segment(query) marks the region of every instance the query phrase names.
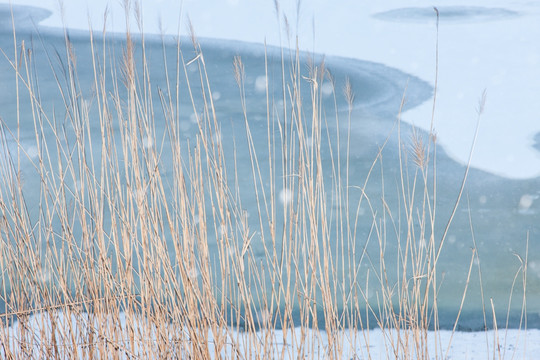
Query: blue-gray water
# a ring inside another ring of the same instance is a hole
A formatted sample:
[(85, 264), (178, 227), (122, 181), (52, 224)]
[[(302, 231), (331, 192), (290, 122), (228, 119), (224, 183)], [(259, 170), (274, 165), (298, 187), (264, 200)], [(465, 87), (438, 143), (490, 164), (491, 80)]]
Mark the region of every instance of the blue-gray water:
[[(442, 327), (449, 327), (453, 324), (462, 296), (470, 260), (474, 234), (480, 261), (485, 304), (488, 309), (492, 298), (500, 319), (504, 324), (512, 283), (520, 265), (519, 256), (524, 259), (528, 237), (527, 309), (529, 326), (540, 326), (540, 230), (539, 213), (540, 179), (510, 180), (472, 169), (469, 175), (462, 200), (448, 234), (438, 266), (440, 273), (439, 310)], [(398, 160), (398, 143), (396, 121), (403, 95), (406, 89), (405, 110), (431, 100), (432, 88), (428, 83), (385, 65), (328, 56), (325, 61), (335, 79), (336, 89), (341, 90), (349, 77), (355, 93), (355, 106), (351, 121), (350, 174), (351, 186), (362, 186), (381, 146), (388, 140), (383, 152), (383, 167), (377, 166), (366, 191), (381, 210), (381, 171), (384, 171), (386, 198), (390, 209), (398, 209), (400, 170)], [(253, 180), (238, 89), (233, 75), (233, 57), (241, 55), (246, 70), (246, 89), (248, 117), (256, 147), (264, 152), (267, 142), (266, 93), (257, 89), (258, 79), (265, 74), (264, 49), (261, 45), (201, 39), (201, 44), (214, 97), (222, 143), (226, 154), (237, 154), (239, 188), (252, 189)], [(42, 101), (46, 113), (55, 113), (61, 124), (64, 117), (62, 104), (51, 67), (62, 74), (62, 56), (65, 52), (64, 38), (60, 32), (41, 28), (38, 32), (27, 22), (17, 30), (19, 43), (24, 40), (27, 48), (32, 48)], [(437, 148), (437, 209), (436, 237), (441, 237), (457, 197), (465, 169), (446, 156), (443, 149)], [(149, 37), (146, 44), (155, 96), (156, 116), (156, 134), (165, 133), (165, 123), (160, 117), (158, 89), (167, 89), (163, 68), (162, 43), (158, 37)], [(8, 129), (16, 130), (16, 95), (14, 89), (14, 74), (5, 58), (0, 59), (0, 115)], [(71, 39), (76, 53), (81, 94), (91, 100), (93, 75), (88, 34), (72, 32)], [(480, 329), (483, 325), (478, 269), (475, 264), (460, 324), (461, 329)], [(322, 104), (328, 119), (328, 132), (335, 135), (339, 131), (344, 140), (348, 132), (346, 103), (341, 93), (337, 93), (340, 125), (337, 129), (332, 95), (324, 96)], [(40, 181), (28, 161), (23, 160), (21, 171), (30, 215), (37, 217)], [(282, 99), (280, 50), (269, 48), (269, 77), (271, 99)], [(31, 154), (35, 151), (35, 136), (28, 99), (23, 97), (20, 142)], [(181, 97), (180, 128), (184, 132), (181, 141), (194, 140), (198, 130), (186, 92)], [(359, 248), (363, 247), (369, 236), (372, 220), (367, 208), (362, 208), (356, 242)], [(2, 23), (0, 29), (0, 47), (13, 59), (13, 40), (10, 26)], [(510, 326), (518, 326), (522, 305), (519, 298), (521, 282), (519, 277), (510, 312)], [(176, 42), (168, 37), (165, 41), (170, 70), (176, 67)], [(255, 212), (256, 203), (251, 191), (242, 191), (242, 206)], [(397, 251), (394, 235), (389, 234), (386, 246), (387, 259), (394, 259)], [(109, 35), (117, 56), (122, 56), (123, 34)], [(365, 249), (376, 259), (379, 255), (378, 244), (372, 239)], [(255, 239), (251, 245), (256, 256), (264, 257), (262, 246)], [(404, 143), (410, 141), (410, 127), (401, 123)], [(187, 59), (192, 52), (190, 41), (186, 39), (181, 43)], [(7, 134), (9, 151), (15, 155), (15, 141)], [(330, 166), (330, 152), (324, 152), (323, 164)], [(306, 54), (302, 54), (302, 70), (307, 75)], [(352, 203), (360, 197), (359, 192), (351, 191)], [(251, 216), (253, 228), (257, 228), (257, 216)], [(210, 239), (209, 248), (214, 251), (218, 245)], [(306, 82), (304, 98), (309, 100), (309, 90)], [(45, 136), (52, 149), (55, 139)], [(162, 163), (167, 165), (167, 154), (163, 154)], [(89, 127), (99, 129), (98, 120)], [(322, 59), (315, 56), (316, 63)]]

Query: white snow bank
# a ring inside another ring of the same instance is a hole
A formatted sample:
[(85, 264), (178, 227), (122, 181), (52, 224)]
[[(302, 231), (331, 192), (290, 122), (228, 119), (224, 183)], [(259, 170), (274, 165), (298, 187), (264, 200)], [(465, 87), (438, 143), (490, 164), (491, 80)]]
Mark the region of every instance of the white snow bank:
[[(117, 350), (127, 358), (129, 354), (135, 356), (145, 354), (145, 350), (150, 349), (158, 353), (156, 328), (139, 317), (130, 320), (130, 325), (134, 332), (132, 338), (135, 346), (131, 346), (128, 338), (121, 338), (120, 334), (126, 335), (128, 331), (125, 314), (121, 313), (117, 319), (110, 318), (106, 321), (97, 321), (85, 313), (67, 317), (60, 312), (29, 316), (23, 325), (17, 322), (8, 328), (0, 329), (0, 340), (6, 348), (0, 349), (0, 354), (7, 349), (15, 355), (22, 355), (22, 343), (27, 354), (37, 358), (43, 357), (47, 351), (53, 351), (47, 347), (56, 341), (58, 351), (65, 356), (78, 354), (81, 359), (88, 350), (88, 334), (94, 332), (94, 341), (102, 342), (102, 346)], [(429, 331), (427, 339), (429, 358), (462, 359), (512, 358), (519, 359), (535, 359), (540, 350), (540, 330), (491, 330), (484, 332), (455, 332), (444, 330), (437, 332)], [(264, 343), (271, 344), (269, 352), (278, 358), (293, 359), (298, 357), (300, 348), (305, 349), (308, 358), (326, 358), (329, 343), (328, 334), (323, 331), (306, 331), (296, 328), (294, 332), (288, 331), (285, 335), (282, 330), (276, 330), (269, 333), (260, 332), (256, 334), (256, 339), (248, 339), (249, 333), (229, 331), (226, 349), (222, 351), (222, 356), (230, 357), (237, 352), (248, 355), (246, 345), (253, 351)], [(380, 359), (393, 358), (396, 352), (403, 358), (405, 342), (409, 341), (408, 347), (413, 358), (417, 358), (415, 351), (413, 334), (402, 331), (399, 342), (395, 331), (377, 329), (370, 330), (346, 331), (339, 334), (338, 349), (343, 358), (366, 359)], [(189, 346), (188, 332), (177, 329), (168, 333), (171, 341)], [(116, 334), (109, 341), (97, 336), (96, 332)], [(212, 346), (213, 338), (210, 333), (210, 354), (215, 358), (214, 350)], [(306, 342), (300, 346), (301, 339)]]

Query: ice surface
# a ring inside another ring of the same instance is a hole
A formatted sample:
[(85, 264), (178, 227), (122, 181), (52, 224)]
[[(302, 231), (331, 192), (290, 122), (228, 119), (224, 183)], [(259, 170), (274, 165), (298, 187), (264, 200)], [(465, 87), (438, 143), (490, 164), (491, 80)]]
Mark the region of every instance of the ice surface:
[[(472, 6), (441, 6), (437, 8), (439, 15), (440, 22), (457, 22), (461, 23), (468, 22), (473, 23), (478, 22), (489, 21), (506, 20), (510, 17), (518, 17), (520, 13), (502, 8), (496, 8)], [(406, 8), (401, 8), (374, 14), (375, 17), (383, 20), (408, 22), (427, 23), (435, 23), (437, 19), (433, 17), (434, 11), (433, 7), (410, 7)]]
[[(417, 76), (433, 84), (435, 77), (435, 13), (428, 10), (433, 6), (441, 6), (441, 17), (439, 39), (439, 87), (435, 117), (435, 128), (440, 142), (452, 157), (462, 163), (467, 161), (476, 123), (478, 101), (483, 91), (487, 89), (487, 103), (472, 164), (479, 169), (511, 178), (531, 178), (540, 175), (540, 154), (534, 147), (534, 135), (540, 131), (540, 101), (540, 41), (540, 3), (525, 0), (509, 1), (458, 0), (449, 4), (445, 1), (412, 0), (408, 1), (394, 0), (382, 2), (344, 1), (338, 6), (331, 0), (302, 1), (299, 17), (295, 8), (296, 0), (280, 1), (280, 9), (288, 15), (291, 39), (279, 36), (279, 27), (273, 1), (221, 0), (193, 1), (160, 0), (156, 1), (141, 1), (145, 33), (187, 34), (187, 15), (191, 20), (196, 32), (200, 36), (282, 45), (294, 44), (294, 35), (298, 33), (301, 46), (316, 52), (362, 59), (385, 64)], [(102, 30), (104, 24), (104, 9), (108, 6), (107, 29), (122, 32), (126, 27), (121, 1), (95, 0), (65, 1), (61, 12), (57, 0), (13, 0), (14, 4), (32, 5), (49, 9), (53, 14), (40, 23), (47, 26), (60, 27), (64, 22), (69, 28)], [(425, 129), (431, 127), (431, 103), (427, 101), (424, 105), (408, 111), (403, 119)], [(379, 14), (393, 14), (399, 13), (400, 21), (382, 21)], [(131, 19), (131, 29), (137, 30), (135, 19)], [(432, 21), (416, 21), (431, 17)]]

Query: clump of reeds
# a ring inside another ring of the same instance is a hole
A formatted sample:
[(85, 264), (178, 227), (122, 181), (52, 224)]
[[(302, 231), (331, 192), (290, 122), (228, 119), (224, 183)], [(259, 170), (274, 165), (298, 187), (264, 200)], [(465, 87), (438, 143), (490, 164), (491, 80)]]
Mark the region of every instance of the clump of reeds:
[[(245, 66), (240, 56), (232, 63), (244, 122), (236, 139), (220, 138), (221, 125), (212, 96), (212, 80), (206, 72), (205, 55), (191, 29), (192, 52), (177, 44), (176, 68), (171, 69), (163, 59), (167, 82), (164, 89), (154, 89), (144, 36), (135, 41), (128, 25), (123, 49), (115, 48), (104, 30), (98, 40), (90, 33), (93, 79), (91, 86), (79, 83), (77, 57), (66, 31), (61, 71), (55, 72), (61, 109), (49, 110), (40, 100), (39, 84), (31, 49), (14, 37), (15, 53), (9, 59), (17, 84), (15, 91), (31, 105), (18, 109), (19, 127), (28, 126), (22, 119), (33, 119), (37, 157), (28, 156), (19, 140), (19, 129), (2, 128), (2, 184), (0, 196), (0, 263), (2, 268), (0, 298), (4, 305), (0, 352), (6, 358), (297, 358), (316, 355), (322, 358), (370, 358), (370, 329), (376, 326), (383, 330), (388, 358), (429, 358), (443, 354), (446, 344), (430, 343), (427, 331), (438, 328), (437, 301), (437, 264), (445, 234), (435, 234), (436, 200), (435, 135), (426, 139), (415, 129), (411, 143), (399, 144), (401, 177), (396, 195), (385, 190), (382, 147), (364, 179), (350, 178), (350, 130), (355, 94), (349, 81), (344, 84), (344, 96), (349, 108), (347, 119), (340, 125), (342, 113), (334, 108), (336, 132), (329, 131), (326, 110), (321, 103), (321, 86), (329, 81), (337, 98), (341, 90), (323, 63), (306, 65), (298, 50), (282, 50), (280, 82), (282, 107), (270, 96), (268, 67), (266, 63), (267, 138), (253, 139), (245, 89)], [(185, 89), (197, 121), (196, 137), (184, 140), (178, 119), (183, 116), (180, 96)], [(237, 164), (236, 154), (224, 151), (226, 141), (247, 143), (250, 164)], [(20, 171), (24, 158), (31, 163), (38, 198), (30, 198)], [(250, 166), (252, 179), (239, 185), (238, 166)], [(360, 240), (359, 223), (369, 221), (370, 233)], [(398, 254), (386, 254), (387, 241), (397, 241)], [(381, 190), (372, 196), (367, 185), (379, 180)], [(156, 121), (165, 122), (165, 132), (156, 131)], [(369, 242), (376, 243), (376, 254), (366, 251)], [(139, 29), (143, 31), (140, 11), (135, 11)], [(256, 200), (248, 210), (243, 207), (249, 197)], [(254, 253), (254, 245), (263, 249), (263, 257)], [(309, 88), (310, 98), (302, 97), (303, 87)], [(7, 146), (9, 137), (17, 146), (15, 151)], [(360, 208), (368, 208), (368, 216), (360, 217)], [(195, 78), (188, 67), (198, 67)], [(330, 154), (330, 165), (322, 160)], [(413, 166), (406, 160), (411, 153)]]

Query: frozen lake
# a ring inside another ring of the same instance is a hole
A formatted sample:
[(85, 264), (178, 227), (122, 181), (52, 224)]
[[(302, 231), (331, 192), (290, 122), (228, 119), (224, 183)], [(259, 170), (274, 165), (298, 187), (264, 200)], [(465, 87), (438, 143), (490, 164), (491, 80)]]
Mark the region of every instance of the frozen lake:
[[(536, 241), (540, 234), (539, 215), (540, 178), (534, 177), (523, 179), (510, 179), (473, 167), (466, 185), (464, 198), (448, 234), (439, 269), (444, 278), (439, 295), (439, 307), (442, 327), (452, 326), (461, 297), (464, 286), (472, 249), (471, 221), (480, 258), (485, 299), (493, 299), (502, 319), (505, 315), (513, 279), (520, 265), (517, 256), (525, 257), (526, 243), (529, 235), (528, 313), (529, 326), (540, 326), (540, 242)], [(399, 178), (397, 133), (394, 125), (403, 93), (407, 87), (406, 117), (410, 118), (416, 109), (430, 104), (433, 88), (427, 81), (383, 64), (327, 55), (326, 64), (335, 78), (337, 90), (343, 88), (346, 76), (350, 78), (356, 97), (351, 126), (351, 184), (362, 185), (381, 145), (389, 138), (384, 153), (384, 170), (387, 189), (395, 189)], [(266, 99), (264, 91), (264, 46), (234, 41), (201, 39), (202, 48), (205, 55), (221, 130), (221, 140), (227, 153), (234, 153), (233, 138), (239, 163), (249, 163), (249, 152), (240, 134), (244, 133), (241, 109), (235, 84), (232, 63), (235, 55), (241, 55), (245, 64), (248, 113), (254, 138), (261, 153), (266, 147)], [(466, 167), (448, 155), (444, 146), (438, 148), (438, 191), (439, 211), (436, 232), (442, 234), (457, 194)], [(88, 36), (83, 32), (71, 32), (77, 55), (82, 94), (92, 98), (92, 72), (89, 53)], [(6, 61), (2, 61), (0, 76), (3, 84), (1, 94), (2, 117), (10, 129), (16, 129), (13, 84), (13, 75)], [(478, 275), (473, 275), (461, 323), (463, 329), (481, 329), (482, 320)], [(50, 112), (60, 103), (48, 61), (37, 61), (42, 100)], [(161, 68), (163, 61), (160, 37), (149, 37), (147, 51), (153, 67), (149, 68), (156, 88), (165, 88), (166, 82)], [(516, 17), (518, 13), (501, 11), (484, 12), (474, 7), (469, 14), (461, 8), (453, 9), (449, 21), (457, 21), (465, 16), (469, 22), (490, 21)], [(64, 48), (62, 33), (41, 27), (41, 43), (34, 46), (35, 59), (46, 59), (44, 49), (51, 54)], [(430, 14), (414, 9), (400, 9), (379, 13), (376, 17), (386, 21), (425, 22)], [(31, 115), (23, 113), (20, 139), (30, 157), (37, 157)], [(367, 241), (371, 225), (367, 209), (362, 209), (366, 222), (360, 225), (357, 240), (359, 248), (365, 243), (375, 257), (378, 250), (375, 243)], [(180, 125), (185, 140), (194, 139), (198, 129), (193, 111), (181, 114)], [(22, 169), (28, 199), (38, 198), (39, 182), (29, 164)], [(279, 49), (269, 47), (269, 75), (279, 79), (280, 54)], [(0, 45), (9, 54), (13, 53), (10, 25), (3, 23)], [(239, 188), (249, 188), (253, 182), (250, 167), (238, 167)], [(33, 25), (27, 20), (18, 31), (19, 41), (24, 39), (30, 44)], [(331, 86), (323, 90), (323, 107), (331, 114), (334, 108)], [(511, 303), (510, 324), (517, 327), (521, 308), (520, 300)], [(335, 135), (339, 131), (344, 139), (348, 130), (343, 122), (338, 129), (335, 123), (328, 122), (328, 132)], [(167, 38), (167, 53), (174, 69), (176, 47), (172, 38)], [(380, 196), (381, 184), (372, 179), (368, 189), (374, 199)], [(346, 115), (346, 103), (341, 94), (337, 94), (339, 113)], [(157, 118), (156, 123), (157, 138), (165, 132), (165, 123)], [(256, 207), (255, 200), (247, 195), (242, 203), (248, 209)], [(47, 17), (48, 13), (33, 9), (34, 20)], [(279, 98), (280, 87), (271, 85), (272, 97)], [(409, 139), (410, 128), (402, 123), (403, 138)], [(23, 20), (29, 9), (14, 13)], [(488, 112), (481, 128), (486, 129), (490, 121)], [(117, 33), (115, 42), (122, 43), (122, 35)], [(397, 251), (389, 242), (387, 252)], [(352, 200), (358, 200), (359, 194), (352, 192)], [(37, 203), (29, 208), (36, 215)], [(462, 129), (465, 138), (471, 136), (466, 129)], [(8, 138), (13, 153), (15, 148), (14, 142)], [(189, 41), (183, 50), (189, 55)], [(330, 162), (330, 155), (326, 152), (325, 162)], [(161, 159), (167, 164), (167, 153)], [(471, 110), (471, 123), (476, 118)], [(160, 103), (156, 93), (155, 104)], [(189, 109), (187, 101), (182, 106)]]
[[(481, 119), (480, 131), (461, 204), (449, 229), (438, 266), (440, 285), (438, 307), (441, 328), (451, 329), (461, 301), (473, 248), (477, 250), (480, 260), (474, 262), (471, 281), (457, 330), (478, 331), (484, 329), (483, 306), (490, 312), (492, 300), (501, 324), (519, 328), (522, 315), (520, 261), (528, 253), (527, 294), (527, 327), (540, 329), (540, 101), (540, 25), (540, 6), (528, 1), (476, 3), (457, 0), (450, 5), (440, 4), (438, 96), (435, 111), (435, 130), (437, 134), (437, 211), (436, 234), (443, 234), (460, 188), (476, 125), (476, 109), (483, 90), (487, 90), (486, 109)], [(351, 187), (362, 186), (383, 143), (383, 164), (374, 171), (366, 189), (377, 211), (384, 212), (384, 207), (399, 208), (399, 147), (396, 119), (405, 88), (406, 100), (401, 125), (402, 140), (410, 141), (412, 126), (417, 126), (425, 140), (430, 127), (435, 73), (435, 20), (432, 4), (422, 0), (405, 5), (398, 0), (379, 5), (363, 5), (353, 0), (340, 8), (327, 1), (319, 0), (303, 4), (301, 15), (297, 20), (293, 2), (283, 2), (281, 10), (289, 13), (293, 31), (300, 34), (301, 49), (325, 55), (325, 63), (335, 79), (336, 89), (342, 90), (348, 77), (355, 93), (350, 130), (347, 123), (347, 104), (340, 90), (335, 104), (330, 83), (322, 84), (321, 106), (328, 118), (324, 130), (330, 137), (351, 135), (350, 160)], [(241, 104), (233, 70), (233, 58), (239, 54), (245, 64), (247, 111), (256, 150), (262, 154), (267, 150), (267, 105), (263, 40), (268, 43), (269, 94), (279, 108), (281, 65), (279, 44), (289, 44), (285, 38), (280, 38), (272, 0), (260, 5), (238, 0), (200, 2), (186, 1), (181, 9), (176, 1), (163, 0), (142, 5), (146, 32), (157, 34), (159, 22), (165, 35), (165, 51), (170, 69), (176, 66), (176, 34), (187, 35), (185, 17), (188, 13), (201, 40), (220, 130), (215, 139), (221, 143), (231, 164), (235, 153), (237, 164), (250, 164)], [(56, 1), (18, 0), (17, 5), (47, 6), (47, 10), (14, 7), (19, 42), (32, 43), (44, 111), (50, 114), (63, 107), (46, 53), (56, 70), (62, 70), (54, 51), (65, 52), (64, 38), (59, 28), (63, 21), (67, 24), (77, 57), (81, 93), (92, 107), (93, 90), (87, 14), (71, 2), (66, 2), (62, 21)], [(0, 116), (9, 129), (17, 128), (13, 70), (3, 56), (0, 62)], [(162, 42), (159, 35), (148, 35), (146, 41), (156, 107), (160, 106), (159, 89), (166, 89)], [(354, 244), (375, 260), (380, 246), (371, 238), (372, 224), (370, 210), (365, 203), (358, 209), (359, 223)], [(40, 181), (30, 161), (23, 159), (21, 170), (29, 212), (35, 219), (39, 214)], [(186, 150), (196, 137), (199, 127), (187, 93), (181, 91), (179, 127)], [(118, 33), (108, 35), (111, 48), (120, 49), (124, 44), (122, 10), (116, 1), (110, 5), (108, 29)], [(20, 142), (32, 161), (38, 157), (31, 114), (22, 112)], [(0, 46), (11, 58), (14, 54), (9, 8), (0, 6)], [(253, 189), (253, 176), (251, 166), (238, 166), (236, 179), (229, 171), (229, 181), (241, 189)], [(256, 200), (250, 191), (241, 191), (242, 205), (248, 212), (250, 228), (257, 229)], [(87, 8), (94, 30), (102, 27), (104, 1), (93, 1)], [(323, 164), (331, 169), (332, 157), (339, 150), (335, 143), (323, 142)], [(385, 252), (390, 260), (398, 254), (394, 234), (389, 230)], [(163, 175), (172, 176), (171, 154), (163, 153), (161, 159)], [(250, 245), (257, 259), (265, 260), (264, 249), (255, 235)], [(163, 118), (155, 118), (156, 138), (160, 140), (167, 130)], [(16, 153), (16, 141), (7, 134), (7, 149), (0, 149), (1, 159), (7, 152)], [(187, 59), (194, 55), (189, 39), (182, 37), (182, 50)], [(198, 74), (195, 62), (188, 66), (188, 76), (196, 81)], [(210, 252), (218, 252), (215, 233), (208, 241)], [(268, 159), (261, 157), (262, 178), (267, 178)], [(306, 77), (309, 54), (303, 51), (301, 58)], [(356, 203), (362, 194), (351, 189), (351, 202)], [(342, 142), (340, 163), (345, 164), (346, 145)], [(44, 134), (54, 156), (54, 140)], [(385, 206), (380, 201), (382, 184), (385, 189)], [(257, 26), (246, 26), (254, 16), (258, 18)], [(22, 109), (30, 107), (28, 99), (22, 98)], [(96, 132), (100, 128), (97, 120), (89, 126)], [(366, 263), (366, 273), (359, 275), (359, 282), (364, 283), (368, 267)], [(323, 55), (314, 55), (315, 65), (323, 59)], [(335, 121), (336, 106), (341, 120), (338, 126)], [(303, 97), (309, 98), (309, 87), (305, 85)], [(473, 346), (472, 335), (462, 342)], [(482, 277), (483, 295), (479, 285), (479, 267)], [(0, 312), (5, 311), (5, 304), (0, 302)], [(152, 147), (156, 143), (148, 142), (142, 145)]]
[[(435, 48), (436, 36), (433, 6), (440, 8), (439, 49), (439, 91), (435, 126), (440, 142), (451, 157), (461, 163), (467, 162), (475, 125), (475, 109), (483, 91), (488, 94), (483, 125), (472, 162), (474, 167), (506, 177), (519, 179), (537, 177), (540, 173), (540, 156), (534, 147), (536, 134), (540, 132), (540, 123), (536, 114), (540, 113), (540, 104), (536, 101), (540, 90), (540, 49), (539, 4), (526, 0), (466, 1), (389, 0), (382, 3), (365, 3), (350, 0), (338, 6), (327, 0), (303, 1), (297, 17), (296, 0), (279, 1), (281, 22), (283, 14), (287, 15), (292, 35), (299, 35), (299, 48), (322, 54), (358, 59), (384, 64), (415, 76), (433, 85), (435, 72)], [(197, 36), (287, 46), (286, 36), (279, 33), (285, 29), (278, 23), (273, 1), (220, 0), (190, 1), (160, 0), (141, 4), (145, 33), (187, 34), (187, 15), (192, 20)], [(40, 23), (49, 27), (61, 27), (64, 23), (68, 28), (88, 30), (89, 26), (100, 31), (103, 27), (104, 9), (108, 8), (107, 29), (121, 32), (125, 30), (124, 11), (120, 2), (104, 0), (89, 1), (85, 0), (64, 2), (63, 17), (56, 0), (18, 0), (14, 3), (48, 8), (50, 15)], [(429, 129), (432, 109), (429, 101), (405, 113), (403, 119), (424, 129)]]

